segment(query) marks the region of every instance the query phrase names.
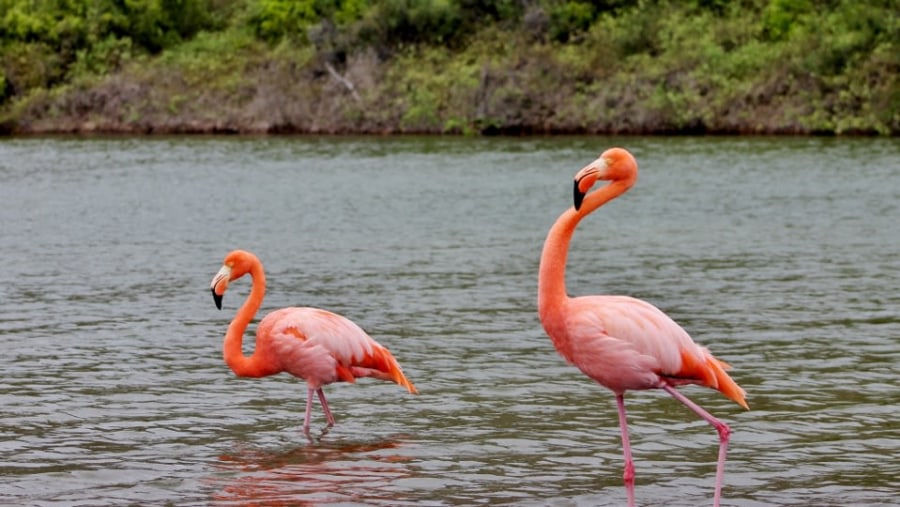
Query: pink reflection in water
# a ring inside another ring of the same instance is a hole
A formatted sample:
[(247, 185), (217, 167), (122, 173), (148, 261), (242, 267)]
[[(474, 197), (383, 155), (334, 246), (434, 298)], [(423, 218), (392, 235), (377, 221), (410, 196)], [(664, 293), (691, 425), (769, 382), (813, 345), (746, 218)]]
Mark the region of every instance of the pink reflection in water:
[(211, 505), (224, 506), (236, 505), (276, 507), (282, 506), (326, 505), (331, 503), (350, 502), (391, 505), (404, 503), (392, 485), (396, 480), (411, 477), (412, 473), (407, 466), (411, 458), (389, 451), (402, 445), (396, 438), (373, 442), (340, 442), (318, 443), (283, 451), (248, 448), (239, 448), (235, 452), (219, 456), (219, 474), (212, 481), (218, 490), (211, 497)]

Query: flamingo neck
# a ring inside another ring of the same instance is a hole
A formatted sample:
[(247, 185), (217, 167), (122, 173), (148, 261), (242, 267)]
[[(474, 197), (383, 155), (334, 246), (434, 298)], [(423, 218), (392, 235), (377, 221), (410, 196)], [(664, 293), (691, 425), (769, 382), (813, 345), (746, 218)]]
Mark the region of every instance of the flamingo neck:
[(538, 286), (538, 309), (540, 318), (548, 334), (555, 340), (560, 334), (555, 325), (561, 322), (562, 308), (569, 297), (566, 290), (565, 279), (565, 269), (570, 242), (576, 227), (583, 218), (607, 202), (624, 193), (633, 184), (633, 180), (616, 180), (589, 194), (577, 212), (573, 207), (563, 212), (551, 228), (545, 241), (540, 262)]
[(570, 240), (581, 217), (573, 208), (569, 208), (559, 217), (551, 228), (545, 241), (540, 261), (538, 285), (538, 307), (541, 320), (546, 325), (547, 319), (568, 297), (565, 282), (565, 270)]
[(260, 356), (260, 348), (256, 348), (252, 356), (244, 356), (242, 346), (242, 339), (247, 327), (259, 309), (265, 294), (265, 275), (261, 264), (257, 263), (251, 267), (250, 273), (252, 281), (252, 287), (249, 295), (234, 317), (228, 328), (224, 341), (224, 360), (236, 375), (242, 377), (259, 377), (272, 373), (267, 371)]

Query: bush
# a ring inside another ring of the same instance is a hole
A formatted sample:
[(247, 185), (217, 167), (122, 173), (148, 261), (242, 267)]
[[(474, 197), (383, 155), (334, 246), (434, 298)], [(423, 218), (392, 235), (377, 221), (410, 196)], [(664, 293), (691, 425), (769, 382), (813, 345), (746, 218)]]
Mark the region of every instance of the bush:
[(61, 81), (64, 74), (59, 55), (51, 46), (41, 42), (13, 42), (6, 46), (0, 58), (0, 66), (4, 70), (7, 94), (12, 95), (22, 95), (34, 88), (48, 88)]
[[(16, 114), (90, 114), (93, 121), (105, 114), (121, 115), (122, 103), (143, 120), (140, 128), (193, 128), (206, 121), (240, 131), (244, 121), (263, 128), (367, 132), (611, 132), (900, 133), (900, 31), (895, 0), (737, 0), (313, 0), (0, 0), (0, 118)], [(80, 86), (77, 99), (63, 98)]]
[(565, 2), (553, 8), (549, 12), (549, 35), (551, 40), (565, 43), (571, 38), (582, 32), (587, 31), (596, 18), (597, 12), (592, 2), (573, 1), (575, 2)]
[(459, 5), (449, 0), (383, 0), (375, 6), (370, 22), (375, 31), (376, 41), (389, 47), (395, 47), (405, 44), (451, 44), (463, 35), (458, 32), (462, 20)]

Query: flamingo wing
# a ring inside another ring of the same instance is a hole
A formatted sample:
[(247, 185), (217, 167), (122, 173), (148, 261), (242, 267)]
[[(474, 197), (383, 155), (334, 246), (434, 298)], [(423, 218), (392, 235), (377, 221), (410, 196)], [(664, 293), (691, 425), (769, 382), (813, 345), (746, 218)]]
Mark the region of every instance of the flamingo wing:
[(571, 299), (567, 326), (570, 339), (570, 353), (567, 359), (596, 381), (618, 393), (631, 389), (646, 389), (659, 387), (664, 383), (675, 385), (694, 383), (717, 389), (730, 398), (744, 406), (744, 392), (725, 372), (728, 366), (714, 357), (707, 349), (695, 343), (685, 330), (659, 309), (647, 302), (626, 296), (585, 296)]
[(399, 365), (387, 349), (376, 342), (362, 329), (349, 319), (322, 309), (303, 307), (294, 307), (275, 311), (260, 323), (258, 336), (266, 335), (274, 353), (278, 358), (284, 371), (305, 379), (312, 388), (338, 381), (355, 382), (355, 378), (370, 377), (393, 381), (415, 393), (415, 389), (403, 375)]

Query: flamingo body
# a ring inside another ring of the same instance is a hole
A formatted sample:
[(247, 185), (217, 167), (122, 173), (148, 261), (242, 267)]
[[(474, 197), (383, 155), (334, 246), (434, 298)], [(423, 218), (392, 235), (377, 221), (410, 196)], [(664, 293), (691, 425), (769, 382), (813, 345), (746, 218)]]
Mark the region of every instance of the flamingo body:
[[(574, 175), (574, 207), (564, 211), (548, 232), (541, 258), (538, 285), (538, 311), (543, 326), (560, 355), (592, 379), (615, 392), (625, 458), (625, 480), (629, 506), (634, 506), (634, 469), (631, 455), (623, 394), (629, 390), (663, 389), (717, 429), (721, 440), (713, 504), (718, 507), (726, 452), (730, 429), (675, 389), (680, 385), (695, 384), (716, 389), (746, 409), (745, 391), (726, 374), (729, 365), (713, 356), (706, 348), (695, 343), (686, 331), (663, 312), (648, 302), (626, 296), (613, 295), (570, 297), (565, 289), (565, 268), (570, 240), (580, 220), (604, 204), (626, 192), (637, 180), (637, 163), (628, 151), (614, 147)], [(588, 195), (591, 187), (600, 179), (610, 182)]]
[(257, 330), (257, 348), (270, 351), (269, 361), (278, 372), (285, 372), (305, 380), (310, 387), (315, 389), (337, 381), (355, 382), (356, 378), (371, 377), (394, 381), (408, 389), (412, 387), (389, 351), (379, 344), (357, 325), (347, 318), (322, 309), (306, 307), (289, 307), (270, 312), (260, 323)]
[(303, 430), (308, 434), (313, 393), (317, 393), (330, 426), (335, 423), (321, 387), (337, 381), (354, 382), (358, 378), (369, 377), (396, 382), (412, 393), (418, 392), (405, 376), (399, 364), (390, 352), (349, 319), (322, 309), (306, 307), (292, 307), (275, 310), (267, 315), (258, 323), (255, 349), (250, 357), (243, 355), (242, 342), (244, 332), (261, 305), (265, 291), (265, 277), (262, 264), (254, 254), (237, 249), (226, 256), (223, 266), (212, 280), (211, 289), (217, 306), (221, 308), (222, 297), (230, 282), (250, 273), (252, 280), (251, 293), (230, 324), (224, 340), (224, 360), (236, 375), (242, 377), (263, 377), (284, 372), (305, 380), (309, 389)]
[(724, 373), (728, 366), (716, 358), (705, 348), (695, 343), (684, 329), (663, 312), (648, 302), (627, 296), (584, 296), (570, 299), (566, 303), (564, 329), (555, 333), (557, 346), (562, 356), (588, 376), (617, 394), (630, 390), (640, 390), (658, 388), (662, 385), (697, 384), (719, 390), (742, 405), (744, 392)]

